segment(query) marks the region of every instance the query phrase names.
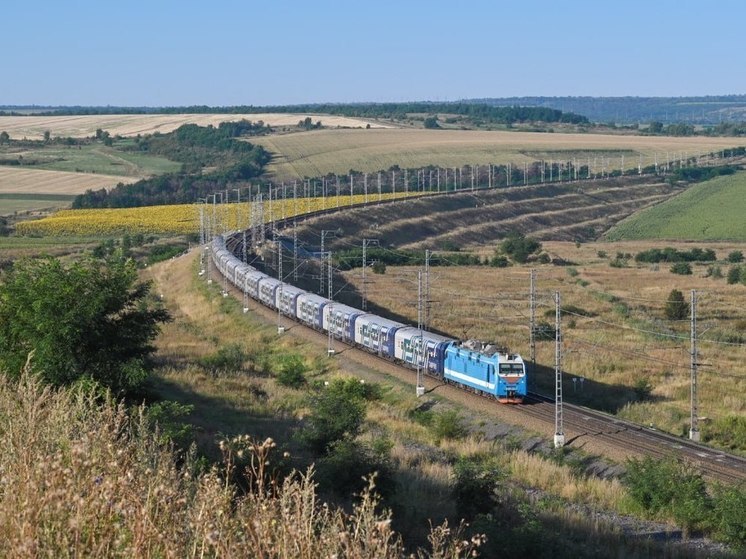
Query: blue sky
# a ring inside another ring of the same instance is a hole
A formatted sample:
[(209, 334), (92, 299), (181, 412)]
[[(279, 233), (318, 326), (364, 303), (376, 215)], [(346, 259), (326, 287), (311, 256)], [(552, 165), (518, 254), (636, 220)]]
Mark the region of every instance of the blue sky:
[(94, 0), (3, 0), (0, 4), (0, 104), (106, 105), (149, 106), (200, 104), (217, 105), (368, 101), (444, 100), (479, 97), (588, 95), (593, 96), (678, 96), (746, 93), (746, 72), (744, 68), (746, 4), (743, 0), (707, 1), (629, 0), (623, 1), (388, 1), (286, 1)]

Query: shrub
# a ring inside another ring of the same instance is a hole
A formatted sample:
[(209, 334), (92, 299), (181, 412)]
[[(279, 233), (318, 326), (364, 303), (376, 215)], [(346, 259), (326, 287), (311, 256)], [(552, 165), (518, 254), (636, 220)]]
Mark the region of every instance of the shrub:
[(665, 460), (646, 457), (640, 460), (630, 460), (627, 464), (627, 470), (624, 481), (628, 488), (631, 498), (645, 510), (653, 514), (669, 513), (682, 528), (685, 536), (694, 528), (703, 524), (712, 509), (702, 475), (682, 462), (670, 458)]
[(608, 256), (606, 251), (600, 250), (598, 251), (597, 252), (597, 257), (600, 258), (604, 259)]
[(375, 474), (377, 492), (385, 496), (393, 492), (394, 486), (391, 467), (388, 462), (387, 457), (376, 453), (369, 447), (358, 442), (349, 440), (340, 440), (331, 444), (326, 455), (317, 461), (317, 479), (322, 487), (339, 496), (346, 497), (350, 495), (359, 493), (368, 484), (367, 479)]
[(365, 417), (366, 407), (364, 390), (356, 378), (334, 380), (311, 397), (309, 403), (311, 410), (307, 423), (300, 433), (300, 439), (309, 447), (318, 452), (327, 453), (335, 442), (342, 440), (351, 440), (358, 435)]
[(453, 491), (453, 496), (456, 503), (457, 513), (459, 517), (469, 520), (473, 519), (477, 514), (488, 514), (497, 503), (496, 494), (500, 482), (505, 479), (505, 474), (498, 465), (495, 457), (487, 455), (477, 455), (470, 457), (460, 456), (453, 468), (455, 479)]
[(434, 415), (432, 420), (431, 429), (433, 435), (438, 443), (444, 439), (449, 440), (460, 439), (466, 436), (468, 432), (458, 411), (454, 410), (446, 410)]
[(738, 284), (741, 279), (741, 271), (740, 267), (736, 266), (732, 266), (728, 271), (727, 275), (726, 280), (728, 284)]
[(513, 232), (509, 234), (507, 238), (501, 243), (500, 247), (502, 251), (510, 256), (515, 262), (524, 263), (527, 261), (529, 256), (541, 250), (541, 243), (534, 239), (528, 238), (520, 233)]
[(744, 260), (744, 256), (742, 251), (738, 250), (737, 251), (733, 251), (729, 253), (727, 257), (727, 261), (730, 263), (739, 263), (743, 261)]
[(742, 487), (722, 487), (716, 492), (715, 501), (715, 513), (718, 534), (720, 538), (737, 548), (742, 550), (746, 549), (746, 513), (746, 490)]
[(244, 364), (248, 357), (248, 355), (240, 345), (236, 343), (231, 343), (218, 349), (215, 353), (211, 354), (200, 359), (199, 364), (209, 371), (214, 374), (221, 372), (238, 371), (242, 370)]
[(509, 261), (507, 257), (503, 255), (496, 255), (490, 259), (490, 266), (494, 267), (503, 268), (509, 266)]
[(386, 272), (386, 263), (382, 261), (378, 260), (373, 263), (371, 267), (373, 272), (377, 274), (385, 274)]
[(675, 274), (684, 275), (692, 275), (692, 270), (691, 265), (687, 262), (676, 262), (671, 266), (670, 271)]
[(689, 313), (688, 305), (684, 299), (683, 293), (677, 289), (673, 289), (669, 294), (664, 310), (665, 317), (669, 320), (682, 320), (687, 318)]
[(292, 388), (299, 388), (305, 384), (306, 380), (304, 376), (307, 370), (307, 367), (301, 356), (296, 354), (292, 354), (285, 356), (281, 359), (279, 369), (276, 376), (278, 383), (284, 386)]
[(545, 252), (539, 255), (537, 259), (537, 262), (541, 264), (547, 264), (551, 262), (551, 257)]

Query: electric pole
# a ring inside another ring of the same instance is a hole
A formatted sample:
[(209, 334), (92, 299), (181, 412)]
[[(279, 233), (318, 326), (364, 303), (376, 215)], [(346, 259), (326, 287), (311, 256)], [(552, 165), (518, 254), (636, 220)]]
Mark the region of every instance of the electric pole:
[(555, 424), (554, 445), (556, 449), (565, 445), (565, 437), (563, 429), (563, 412), (562, 408), (563, 402), (562, 381), (561, 358), (562, 337), (561, 334), (561, 303), (559, 291), (555, 291), (555, 313), (556, 317), (555, 322)]
[[(423, 346), (422, 304), (422, 270), (418, 270), (418, 302), (417, 306), (418, 312), (419, 343), (420, 351)], [(413, 344), (412, 352), (413, 358), (416, 362), (417, 378), (416, 393), (417, 397), (423, 396), (425, 392), (423, 377), (423, 373), (420, 360), (417, 354), (417, 345)]]
[(536, 286), (536, 270), (532, 268), (530, 275), (530, 349), (531, 371), (531, 379), (536, 372), (536, 340), (535, 336), (536, 332), (536, 294), (535, 290)]
[(332, 340), (332, 333), (334, 326), (334, 311), (333, 307), (334, 303), (333, 298), (332, 251), (328, 251), (327, 271), (329, 279), (328, 284), (328, 298), (330, 302), (329, 320), (328, 329), (328, 340), (327, 355), (332, 356), (335, 352)]
[(378, 245), (378, 239), (365, 239), (364, 237), (362, 245), (362, 310), (367, 310), (367, 282), (366, 278), (367, 258), (367, 247), (372, 244)]
[(696, 290), (691, 290), (691, 329), (690, 333), (691, 341), (691, 412), (689, 437), (691, 441), (700, 442), (700, 433), (698, 427), (698, 412), (697, 389), (697, 374), (698, 362), (697, 345), (696, 322), (696, 307), (697, 303)]

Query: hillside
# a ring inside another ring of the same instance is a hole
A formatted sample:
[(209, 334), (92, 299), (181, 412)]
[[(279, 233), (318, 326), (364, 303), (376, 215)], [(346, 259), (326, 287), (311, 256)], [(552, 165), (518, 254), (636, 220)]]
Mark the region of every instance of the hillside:
[(618, 221), (645, 207), (663, 201), (678, 191), (674, 187), (650, 177), (634, 177), (465, 192), (447, 196), (435, 196), (394, 204), (362, 208), (312, 219), (304, 223), (298, 230), (299, 238), (309, 246), (319, 246), (318, 230), (327, 229), (342, 229), (342, 236), (327, 241), (334, 251), (357, 245), (364, 236), (377, 239), (386, 247), (446, 249), (450, 247), (474, 247), (494, 244), (511, 231), (519, 231), (543, 240), (594, 240)]
[(393, 166), (412, 169), (433, 165), (452, 168), (471, 165), (510, 164), (522, 167), (541, 160), (567, 162), (576, 159), (579, 165), (587, 165), (597, 171), (603, 168), (637, 170), (639, 165), (646, 166), (722, 151), (745, 143), (743, 139), (723, 137), (685, 137), (614, 135), (579, 133), (567, 134), (507, 131), (398, 129), (375, 130), (317, 130), (292, 134), (262, 136), (250, 140), (270, 151), (274, 157), (267, 169), (275, 181), (293, 180), (335, 173), (344, 175), (352, 170), (370, 173), (388, 169)]
[(671, 239), (701, 241), (728, 240), (746, 241), (746, 222), (743, 217), (746, 213), (746, 171), (733, 175), (720, 177), (694, 186), (672, 199), (634, 215), (614, 227), (606, 236), (610, 240), (659, 239)]

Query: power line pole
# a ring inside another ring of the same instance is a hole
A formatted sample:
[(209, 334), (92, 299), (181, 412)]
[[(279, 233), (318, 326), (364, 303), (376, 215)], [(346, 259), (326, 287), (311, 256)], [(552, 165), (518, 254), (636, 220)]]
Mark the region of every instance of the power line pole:
[(430, 289), (429, 291), (430, 284), (429, 279), (430, 263), (431, 251), (426, 249), (425, 254), (425, 313), (424, 326), (426, 330), (429, 329), (430, 317), (431, 304), (430, 299)]
[(329, 316), (330, 318), (328, 326), (328, 343), (327, 352), (328, 356), (332, 356), (335, 352), (333, 345), (332, 336), (334, 315), (333, 308), (334, 303), (333, 298), (332, 252), (328, 251), (327, 272), (329, 277), (328, 286), (328, 292), (327, 297), (330, 302), (330, 309)]
[[(419, 339), (420, 349), (424, 345), (423, 342), (422, 307), (422, 270), (418, 270), (418, 302), (417, 306), (418, 312), (418, 319)], [(413, 344), (412, 352), (413, 358), (416, 362), (417, 378), (416, 393), (417, 397), (423, 396), (425, 392), (422, 367), (421, 368), (420, 360), (417, 355), (417, 346)]]
[(297, 226), (297, 222), (294, 218), (293, 225), (293, 278), (297, 286), (298, 274), (298, 245)]
[(691, 441), (700, 442), (700, 434), (698, 426), (697, 379), (698, 358), (697, 349), (696, 318), (696, 309), (697, 301), (696, 290), (691, 290), (691, 330), (690, 334), (691, 340), (691, 412), (689, 437)]
[(378, 239), (368, 239), (364, 238), (362, 245), (362, 310), (367, 310), (367, 282), (366, 278), (367, 258), (367, 246), (374, 244), (378, 244)]
[(320, 278), (319, 295), (323, 296), (324, 290), (324, 268), (323, 261), (325, 254), (325, 238), (327, 234), (335, 235), (337, 230), (322, 230), (321, 235), (320, 258), (320, 275), (319, 273)]
[(560, 291), (555, 291), (555, 313), (556, 317), (555, 322), (555, 424), (554, 445), (556, 449), (565, 445), (565, 437), (563, 429), (563, 412), (562, 408), (563, 404), (561, 357), (562, 336), (561, 333), (561, 308)]
[(281, 240), (275, 235), (275, 239), (277, 243), (277, 250), (278, 264), (277, 268), (278, 272), (278, 280), (280, 281), (279, 290), (279, 304), (277, 305), (278, 311), (278, 323), (277, 330), (278, 334), (283, 334), (285, 330), (281, 323), (281, 312), (283, 296), (283, 269), (282, 246)]
[(531, 378), (535, 375), (536, 365), (535, 367), (536, 359), (536, 340), (535, 336), (536, 332), (536, 294), (535, 290), (536, 286), (536, 270), (532, 268), (530, 275), (530, 349), (531, 371)]

